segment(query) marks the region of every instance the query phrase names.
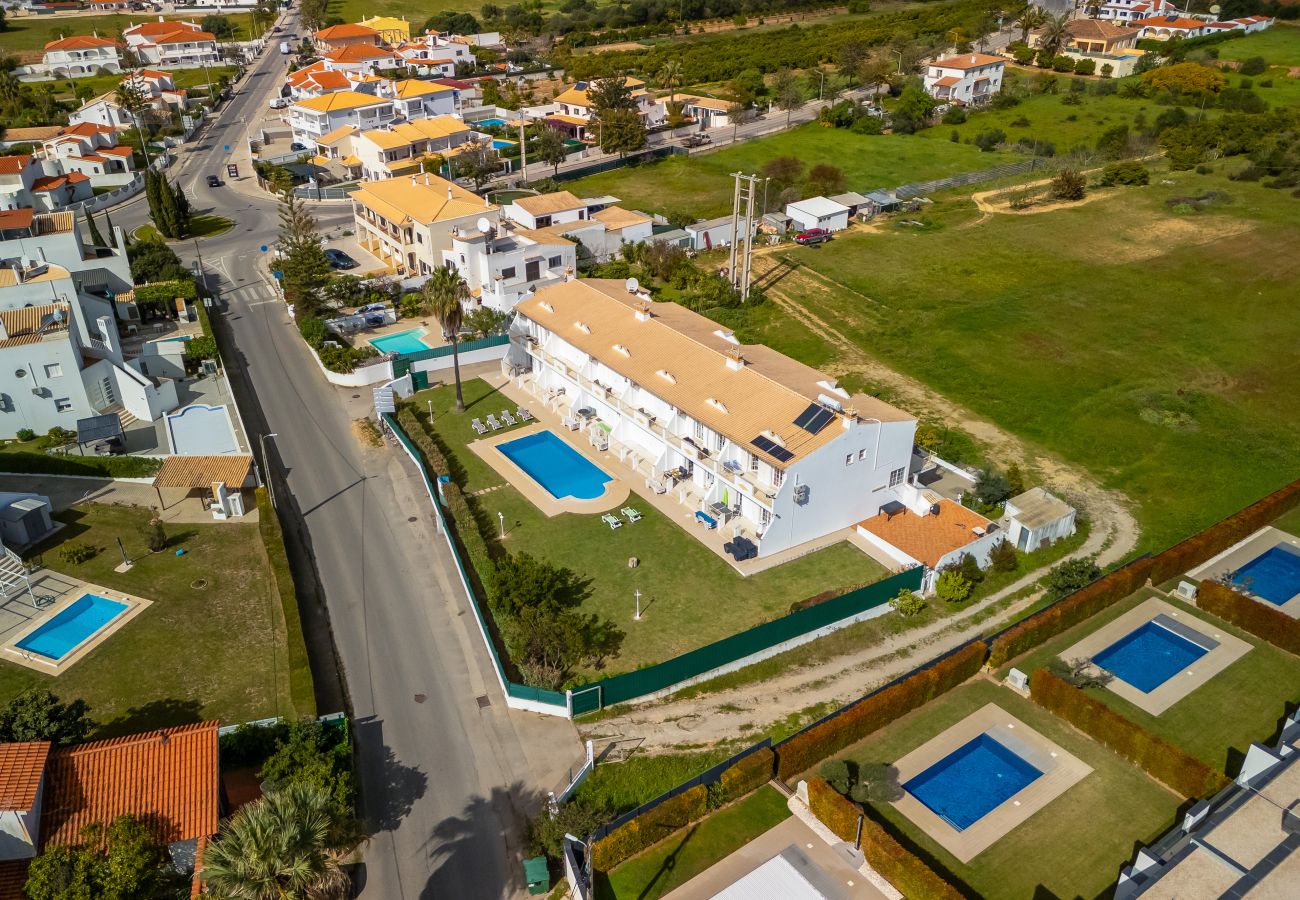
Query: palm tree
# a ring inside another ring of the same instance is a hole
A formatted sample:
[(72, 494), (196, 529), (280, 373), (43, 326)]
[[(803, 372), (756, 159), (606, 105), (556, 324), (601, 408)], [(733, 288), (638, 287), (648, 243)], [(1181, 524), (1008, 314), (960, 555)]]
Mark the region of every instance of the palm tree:
[(343, 896), (349, 880), (340, 863), (360, 844), (361, 834), (357, 823), (342, 814), (322, 789), (308, 784), (290, 784), (244, 807), (222, 827), (220, 834), (202, 855), (202, 876), (212, 896), (232, 900), (308, 900)]
[(1021, 14), (1015, 24), (1022, 32), (1022, 42), (1028, 43), (1029, 32), (1045, 25), (1046, 16), (1042, 9), (1029, 4)]
[(680, 62), (676, 60), (668, 60), (659, 70), (657, 77), (660, 87), (670, 90), (670, 104), (675, 102), (675, 90), (682, 85), (682, 68)]
[(425, 283), (422, 290), (426, 308), (441, 324), (445, 338), (450, 341), (453, 352), (453, 362), (456, 393), (456, 412), (464, 412), (464, 406), (458, 358), (458, 339), (464, 316), (464, 304), (470, 297), (468, 285), (455, 269), (440, 266)]
[(1069, 26), (1070, 22), (1070, 17), (1068, 13), (1064, 13), (1055, 17), (1047, 16), (1039, 42), (1039, 48), (1048, 51), (1048, 55), (1054, 57), (1060, 49), (1068, 40), (1070, 36)]

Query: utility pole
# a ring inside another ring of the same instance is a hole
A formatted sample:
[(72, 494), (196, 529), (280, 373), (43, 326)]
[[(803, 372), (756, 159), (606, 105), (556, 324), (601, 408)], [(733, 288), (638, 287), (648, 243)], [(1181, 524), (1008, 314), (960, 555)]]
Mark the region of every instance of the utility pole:
[[(748, 299), (754, 227), (754, 209), (759, 176), (737, 172), (732, 175), (735, 180), (733, 195), (732, 235), (728, 275), (730, 283), (739, 293), (742, 301)], [(738, 269), (737, 262), (738, 246), (743, 239), (745, 245)], [(742, 219), (742, 199), (745, 213)]]

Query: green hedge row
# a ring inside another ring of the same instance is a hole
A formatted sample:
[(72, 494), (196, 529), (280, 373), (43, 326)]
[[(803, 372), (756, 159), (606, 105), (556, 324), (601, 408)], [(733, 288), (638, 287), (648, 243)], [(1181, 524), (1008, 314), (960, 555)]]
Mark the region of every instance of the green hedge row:
[(705, 816), (707, 812), (707, 788), (703, 785), (696, 785), (619, 827), (603, 838), (594, 842), (591, 847), (592, 865), (595, 870), (606, 872), (637, 853), (668, 837), (681, 828)]
[(722, 772), (718, 782), (721, 786), (724, 802), (729, 802), (739, 799), (770, 781), (774, 774), (775, 762), (775, 755), (770, 747), (765, 747), (743, 758)]
[(1130, 595), (1145, 584), (1154, 563), (1150, 558), (1142, 557), (1105, 575), (1090, 584), (1033, 614), (995, 637), (990, 643), (989, 666), (997, 669), (1006, 662), (1058, 635)]
[(1199, 587), (1197, 605), (1202, 609), (1292, 654), (1300, 656), (1300, 620), (1291, 617), (1267, 603), (1255, 600), (1218, 582), (1202, 581)]
[(302, 627), (296, 589), (288, 559), (280, 523), (265, 488), (258, 488), (255, 493), (259, 519), (259, 533), (267, 555), (273, 581), (283, 610), (287, 648), (290, 697), (293, 705), (292, 719), (317, 716), (314, 689), (314, 682)]
[(19, 451), (0, 455), (0, 471), (24, 474), (47, 474), (115, 478), (143, 478), (155, 475), (162, 463), (162, 459), (134, 456), (99, 457)]
[(987, 648), (981, 641), (975, 641), (923, 668), (865, 697), (835, 716), (802, 731), (776, 746), (779, 777), (786, 781), (952, 688), (978, 673), (984, 662)]
[(1229, 783), (1227, 777), (1123, 716), (1105, 704), (1090, 697), (1083, 691), (1045, 669), (1038, 669), (1030, 677), (1031, 698), (1042, 707), (1143, 769), (1150, 776), (1186, 798), (1194, 798), (1212, 795)]

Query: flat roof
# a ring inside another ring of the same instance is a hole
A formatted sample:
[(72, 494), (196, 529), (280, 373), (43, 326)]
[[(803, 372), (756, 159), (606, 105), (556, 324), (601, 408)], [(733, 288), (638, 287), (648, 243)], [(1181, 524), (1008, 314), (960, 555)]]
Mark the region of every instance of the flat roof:
[(909, 556), (931, 568), (935, 568), (944, 556), (980, 538), (973, 529), (982, 528), (986, 534), (992, 521), (979, 514), (945, 498), (938, 500), (938, 514), (918, 515), (905, 508), (892, 514), (882, 512), (857, 524), (859, 527), (880, 538)]
[(825, 197), (817, 196), (788, 204), (786, 209), (805, 213), (820, 218), (849, 212), (848, 207)]
[(1015, 507), (1017, 511), (1012, 517), (1026, 528), (1035, 529), (1060, 519), (1072, 512), (1072, 507), (1040, 487), (1036, 487), (1008, 500), (1009, 504)]

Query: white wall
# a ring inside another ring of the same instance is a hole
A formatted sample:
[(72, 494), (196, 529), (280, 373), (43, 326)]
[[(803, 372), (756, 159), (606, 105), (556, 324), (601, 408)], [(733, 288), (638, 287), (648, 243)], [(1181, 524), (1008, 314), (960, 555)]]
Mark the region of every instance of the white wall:
[(125, 409), (140, 420), (154, 421), (178, 405), (175, 383), (169, 379), (162, 380), (156, 388), (143, 376), (128, 367), (113, 367), (118, 393), (118, 399)]
[[(459, 363), (462, 367), (476, 363), (485, 362), (504, 358), (509, 347), (508, 343), (501, 345), (467, 352), (460, 352), (459, 357)], [(413, 371), (428, 372), (447, 370), (453, 368), (453, 358), (450, 354), (444, 357), (414, 362), (411, 367)]]

